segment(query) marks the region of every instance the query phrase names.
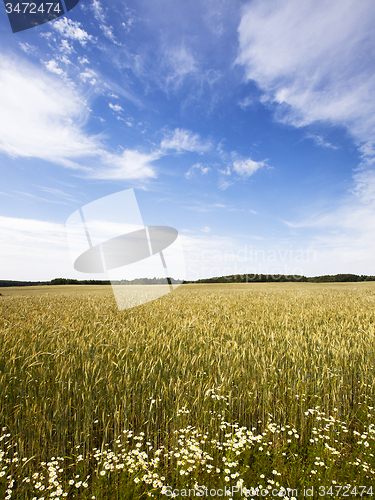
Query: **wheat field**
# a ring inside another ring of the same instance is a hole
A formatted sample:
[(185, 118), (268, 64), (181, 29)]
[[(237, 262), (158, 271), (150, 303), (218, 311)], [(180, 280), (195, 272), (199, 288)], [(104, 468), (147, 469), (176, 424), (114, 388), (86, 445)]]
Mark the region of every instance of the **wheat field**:
[(119, 312), (109, 286), (61, 286), (0, 289), (0, 393), (1, 407), (0, 498), (45, 500), (54, 498), (110, 500), (191, 496), (219, 496), (219, 489), (228, 498), (304, 498), (304, 489), (313, 488), (315, 498), (371, 497), (375, 466), (374, 370), (375, 362), (375, 282), (344, 284), (280, 283), (217, 285), (182, 285), (173, 293), (142, 306)]

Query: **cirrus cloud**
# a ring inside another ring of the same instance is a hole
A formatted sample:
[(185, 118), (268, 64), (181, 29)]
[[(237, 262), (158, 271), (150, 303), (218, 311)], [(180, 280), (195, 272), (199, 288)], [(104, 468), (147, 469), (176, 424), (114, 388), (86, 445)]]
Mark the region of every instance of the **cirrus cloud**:
[(303, 2), (292, 0), (264, 2), (257, 0), (245, 6), (239, 28), (239, 54), (236, 62), (244, 67), (246, 79), (255, 81), (264, 93), (263, 101), (276, 104), (276, 118), (297, 127), (320, 121), (346, 127), (360, 146), (367, 145), (367, 152), (374, 153), (375, 135), (375, 56), (373, 30), (375, 19), (375, 4), (369, 1), (359, 2), (352, 0), (307, 0)]
[[(38, 67), (23, 60), (0, 56), (0, 115), (8, 118), (0, 122), (0, 152), (12, 158), (35, 158), (83, 172), (91, 177), (102, 179), (142, 179), (156, 176), (155, 171), (149, 163), (161, 154), (146, 155), (127, 149), (121, 154), (114, 154), (107, 149), (100, 135), (91, 135), (85, 132), (85, 127), (90, 115), (90, 108), (83, 95), (69, 85), (64, 85), (56, 64), (47, 64), (46, 69), (59, 75), (55, 77), (48, 74)], [(90, 167), (85, 166), (89, 159)], [(118, 110), (117, 105), (113, 107)]]
[[(96, 155), (101, 146), (100, 136), (86, 135), (83, 128), (90, 111), (84, 99), (70, 87), (63, 84), (61, 80), (47, 74), (35, 66), (31, 65), (20, 59), (15, 60), (1, 55), (0, 60), (0, 115), (8, 118), (0, 122), (0, 151), (13, 158), (22, 157), (33, 157), (70, 167), (74, 166), (74, 161), (80, 158)], [(54, 63), (47, 65), (49, 70), (59, 73), (57, 66)]]
[(147, 154), (132, 150), (127, 149), (118, 155), (108, 153), (102, 155), (102, 160), (109, 168), (100, 169), (93, 173), (92, 177), (99, 179), (120, 180), (146, 178), (153, 178), (157, 176), (154, 168), (151, 163), (160, 158), (160, 153), (155, 153)]
[(176, 128), (172, 133), (167, 134), (161, 143), (161, 150), (175, 150), (179, 152), (183, 151), (194, 152), (202, 153), (207, 151), (211, 148), (211, 144), (207, 142), (202, 142), (198, 134), (194, 134), (194, 133), (188, 130)]

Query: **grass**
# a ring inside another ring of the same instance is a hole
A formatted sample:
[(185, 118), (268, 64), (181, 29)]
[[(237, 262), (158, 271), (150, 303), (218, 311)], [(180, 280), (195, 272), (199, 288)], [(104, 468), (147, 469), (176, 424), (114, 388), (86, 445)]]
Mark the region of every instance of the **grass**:
[(315, 487), (315, 497), (371, 496), (370, 489), (375, 472), (374, 366), (375, 282), (348, 284), (300, 284), (184, 285), (165, 297), (130, 310), (118, 311), (110, 287), (72, 286), (0, 289), (0, 419), (3, 468), (0, 473), (0, 498), (33, 499), (65, 498), (80, 499), (118, 499), (172, 496), (173, 489), (228, 488), (232, 498), (268, 496), (263, 492), (269, 488), (268, 498), (303, 498), (303, 488)]

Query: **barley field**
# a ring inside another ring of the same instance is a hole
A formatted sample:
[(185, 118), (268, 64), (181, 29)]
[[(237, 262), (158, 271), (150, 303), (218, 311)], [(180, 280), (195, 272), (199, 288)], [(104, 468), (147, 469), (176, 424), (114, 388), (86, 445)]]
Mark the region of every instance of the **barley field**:
[(109, 286), (61, 286), (0, 289), (0, 499), (43, 500), (57, 498), (111, 500), (203, 496), (233, 498), (371, 498), (375, 493), (375, 404), (374, 399), (375, 333), (375, 282), (344, 284), (280, 283), (217, 285), (183, 285), (173, 293), (142, 306), (119, 312)]

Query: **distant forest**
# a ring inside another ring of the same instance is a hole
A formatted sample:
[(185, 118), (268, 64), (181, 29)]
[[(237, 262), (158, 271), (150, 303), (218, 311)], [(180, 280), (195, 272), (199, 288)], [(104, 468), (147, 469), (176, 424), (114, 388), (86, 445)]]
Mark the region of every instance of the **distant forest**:
[[(39, 281), (30, 282), (32, 281), (22, 281), (0, 280), (0, 287), (23, 286), (38, 286), (61, 285), (112, 285), (110, 280), (80, 280), (65, 278), (56, 278), (52, 280), (43, 282)], [(113, 280), (112, 284), (125, 285), (137, 285), (160, 284), (165, 284), (167, 278), (157, 278), (139, 278), (132, 280)], [(174, 280), (173, 278), (169, 278), (171, 284), (181, 284), (183, 280)]]
[(340, 282), (350, 282), (371, 281), (375, 281), (375, 276), (371, 276), (350, 274), (345, 274), (327, 275), (312, 277), (308, 277), (300, 275), (274, 275), (252, 274), (240, 274), (236, 275), (231, 275), (222, 277), (218, 277), (196, 280), (198, 281), (184, 281), (184, 283), (255, 283), (278, 282), (310, 282), (317, 283)]
[[(172, 284), (226, 283), (255, 283), (278, 282), (306, 282), (319, 283), (375, 281), (375, 276), (371, 276), (350, 274), (342, 274), (307, 277), (299, 275), (290, 276), (288, 275), (241, 274), (203, 279), (195, 281), (184, 281), (168, 278)], [(52, 280), (43, 282), (39, 281), (22, 281), (0, 280), (0, 287), (23, 286), (37, 286), (60, 285), (111, 285), (111, 281), (107, 280), (80, 280), (64, 278), (56, 278)], [(132, 280), (123, 280), (113, 281), (112, 284), (125, 285), (142, 285), (165, 284), (166, 278), (157, 278), (140, 278)]]

